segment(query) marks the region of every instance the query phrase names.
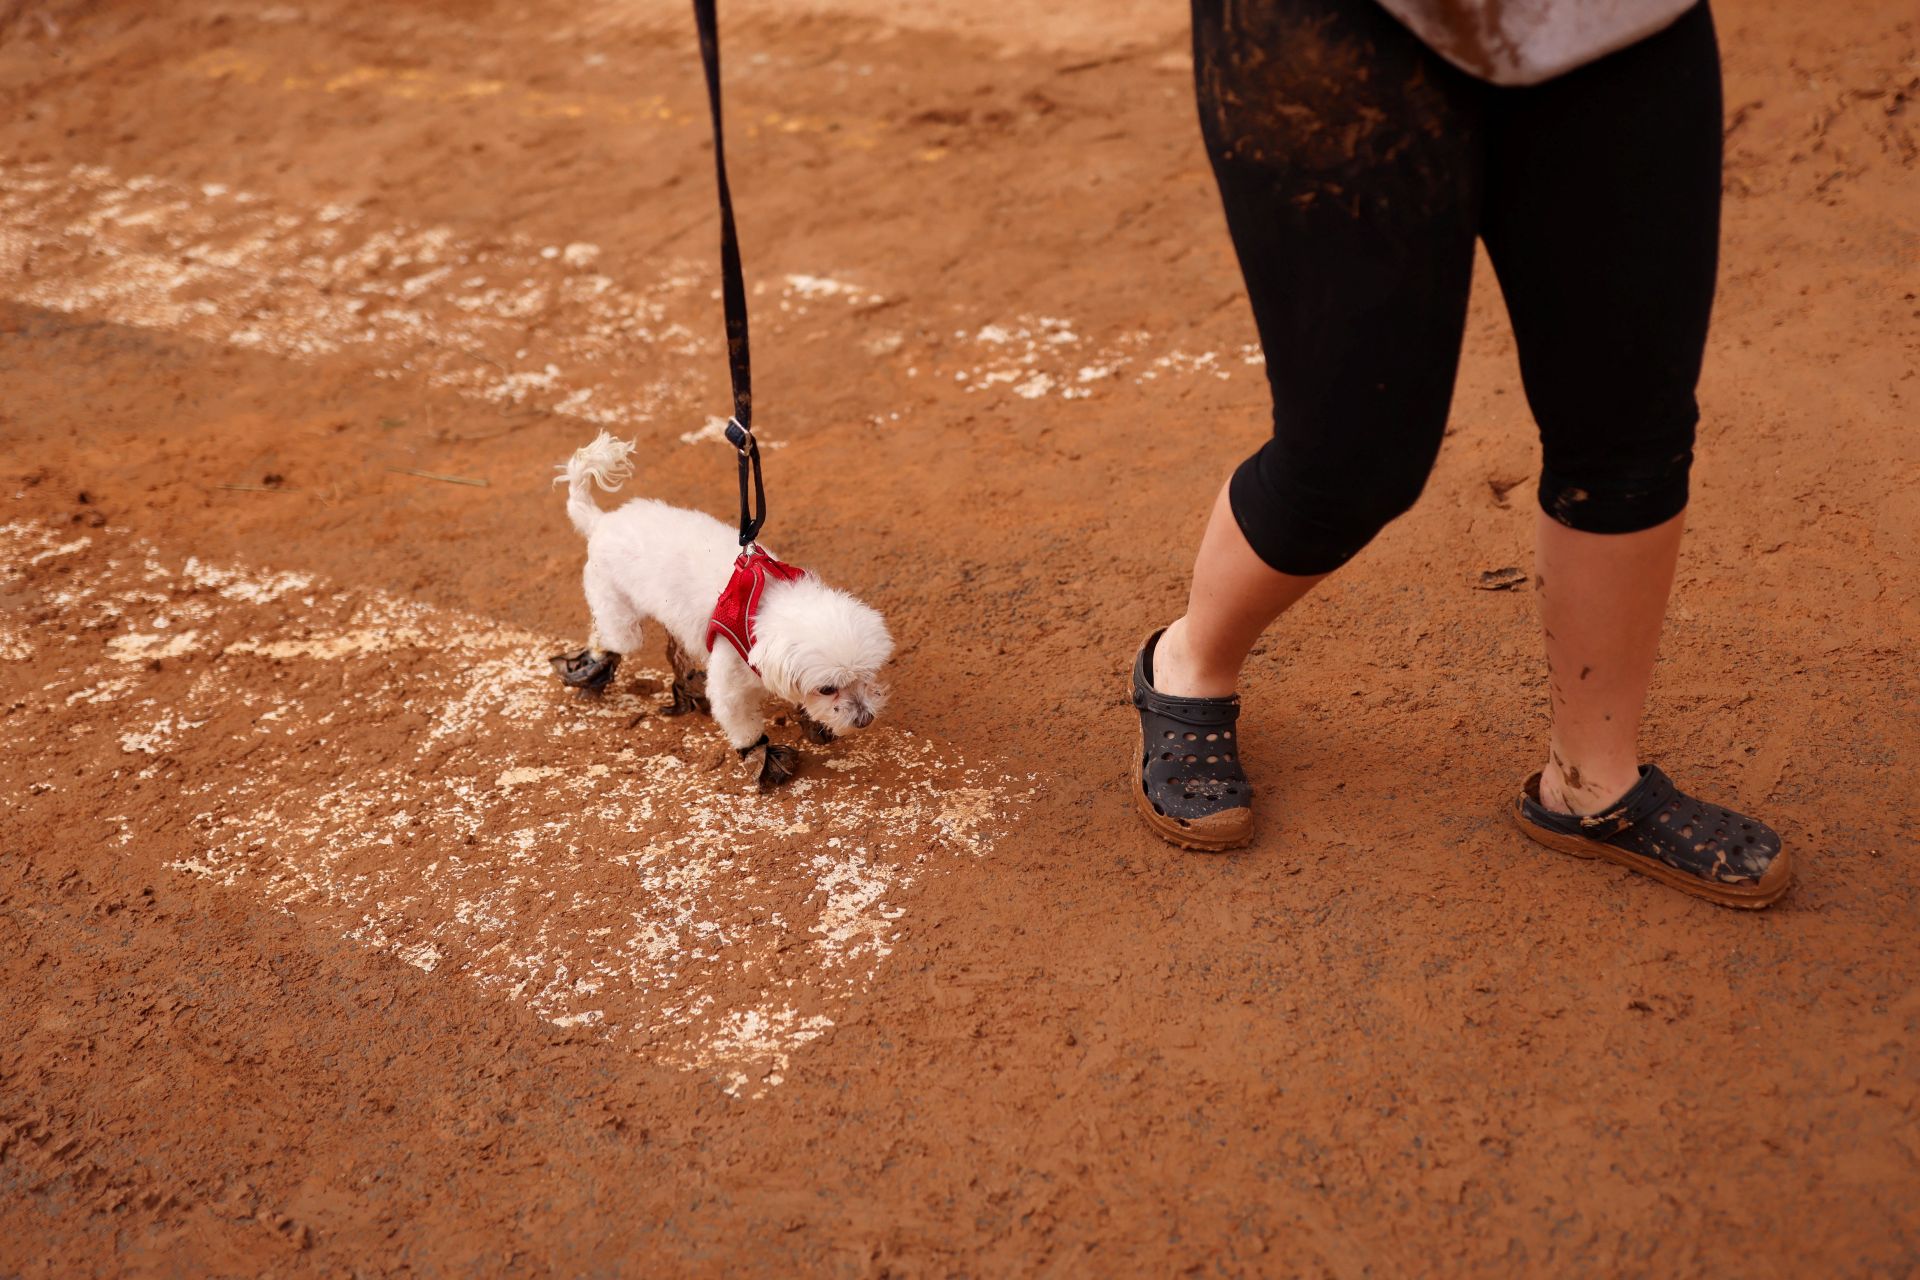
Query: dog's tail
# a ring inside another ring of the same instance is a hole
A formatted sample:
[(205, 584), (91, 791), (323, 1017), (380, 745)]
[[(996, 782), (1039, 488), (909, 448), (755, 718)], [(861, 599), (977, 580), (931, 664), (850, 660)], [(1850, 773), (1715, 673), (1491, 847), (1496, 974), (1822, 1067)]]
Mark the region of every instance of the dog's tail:
[(561, 473), (554, 482), (568, 485), (567, 512), (574, 526), (583, 537), (589, 535), (603, 514), (592, 496), (593, 485), (607, 492), (616, 491), (633, 474), (634, 468), (629, 456), (635, 448), (634, 442), (617, 440), (604, 430), (594, 441), (576, 451), (568, 461), (555, 468)]

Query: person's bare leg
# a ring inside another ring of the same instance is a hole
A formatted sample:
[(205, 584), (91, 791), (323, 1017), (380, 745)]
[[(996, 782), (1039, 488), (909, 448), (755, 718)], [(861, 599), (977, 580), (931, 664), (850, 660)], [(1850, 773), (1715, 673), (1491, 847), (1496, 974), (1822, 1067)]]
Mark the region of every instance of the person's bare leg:
[(1548, 757), (1539, 786), (1541, 803), (1560, 812), (1587, 814), (1603, 810), (1639, 781), (1637, 738), (1682, 536), (1684, 512), (1653, 528), (1629, 534), (1593, 534), (1570, 529), (1541, 512), (1536, 515), (1536, 593), (1545, 634), (1553, 713)]
[(1250, 548), (1231, 510), (1227, 485), (1221, 486), (1196, 558), (1186, 614), (1169, 626), (1153, 653), (1153, 685), (1162, 693), (1195, 698), (1232, 695), (1244, 660), (1267, 626), (1327, 575), (1297, 576), (1274, 571)]

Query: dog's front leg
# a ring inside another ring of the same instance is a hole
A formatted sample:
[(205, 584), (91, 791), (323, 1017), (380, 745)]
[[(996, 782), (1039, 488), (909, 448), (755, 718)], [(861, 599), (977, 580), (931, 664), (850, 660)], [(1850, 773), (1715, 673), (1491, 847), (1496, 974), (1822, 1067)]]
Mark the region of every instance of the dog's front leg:
[(803, 706), (797, 709), (800, 726), (809, 740), (818, 745), (828, 745), (835, 741), (836, 735), (834, 730), (814, 720), (807, 712)]
[(790, 780), (798, 770), (799, 754), (791, 748), (770, 743), (766, 735), (763, 711), (764, 688), (739, 656), (723, 645), (716, 648), (707, 675), (707, 691), (714, 719), (735, 751), (752, 766), (757, 756), (757, 781), (761, 792), (769, 792)]

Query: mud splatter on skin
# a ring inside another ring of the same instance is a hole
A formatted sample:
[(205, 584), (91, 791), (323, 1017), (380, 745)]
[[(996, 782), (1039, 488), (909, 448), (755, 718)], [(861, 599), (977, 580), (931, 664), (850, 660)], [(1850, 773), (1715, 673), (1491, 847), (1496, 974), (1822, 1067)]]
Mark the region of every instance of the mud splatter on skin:
[(1557, 746), (1550, 742), (1549, 747), (1549, 757), (1551, 765), (1560, 771), (1568, 791), (1578, 791), (1581, 785), (1581, 774), (1577, 766), (1569, 765), (1558, 755)]

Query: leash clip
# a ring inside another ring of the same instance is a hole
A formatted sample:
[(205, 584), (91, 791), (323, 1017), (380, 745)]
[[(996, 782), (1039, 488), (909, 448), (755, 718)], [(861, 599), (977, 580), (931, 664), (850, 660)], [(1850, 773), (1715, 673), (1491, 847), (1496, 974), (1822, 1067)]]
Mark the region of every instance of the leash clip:
[(757, 440), (737, 416), (729, 418), (724, 434), (737, 453), (740, 508), (739, 545), (744, 549), (752, 547), (766, 518), (766, 500)]

